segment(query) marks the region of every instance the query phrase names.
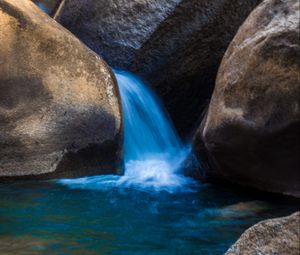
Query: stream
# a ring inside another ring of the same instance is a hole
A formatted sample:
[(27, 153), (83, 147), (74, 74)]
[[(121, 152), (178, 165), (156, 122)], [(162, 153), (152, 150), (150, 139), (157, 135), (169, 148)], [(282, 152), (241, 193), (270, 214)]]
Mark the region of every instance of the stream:
[(121, 95), (124, 115), (124, 160), (125, 172), (124, 176), (104, 175), (71, 179), (19, 182), (11, 184), (0, 184), (0, 254), (10, 255), (15, 254), (67, 255), (71, 254), (86, 255), (98, 254), (103, 255), (172, 255), (176, 254), (185, 255), (199, 254), (204, 255), (219, 255), (224, 253), (248, 227), (263, 219), (287, 215), (296, 209), (296, 205), (277, 198), (276, 202), (254, 194), (250, 195), (239, 191), (207, 184), (202, 184), (182, 175), (183, 164), (190, 151), (190, 146), (182, 143), (160, 101), (151, 90), (139, 78), (125, 71), (115, 70)]

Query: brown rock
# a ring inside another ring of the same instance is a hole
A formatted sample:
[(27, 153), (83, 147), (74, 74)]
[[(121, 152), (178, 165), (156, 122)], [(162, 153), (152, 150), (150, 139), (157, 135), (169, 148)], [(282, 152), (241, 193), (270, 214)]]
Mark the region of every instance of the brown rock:
[(213, 96), (206, 116), (197, 132), (194, 141), (194, 147), (205, 168), (207, 179), (221, 179), (267, 191), (292, 195), (300, 198), (300, 174), (299, 111), (300, 73), (299, 18), (299, 0), (288, 1), (280, 0), (266, 0), (252, 13), (242, 26), (227, 51), (220, 67)]
[(229, 44), (239, 27), (260, 0), (206, 0), (202, 1), (194, 0), (130, 0), (126, 1), (120, 0), (88, 0), (84, 1), (78, 0), (64, 0), (59, 11), (54, 18), (71, 31), (92, 49), (101, 55), (111, 66), (131, 70), (146, 79), (155, 89), (162, 98), (170, 114), (181, 134), (187, 134), (193, 129), (199, 118), (199, 112), (207, 105), (207, 101), (211, 96), (218, 67)]
[(225, 255), (258, 255), (256, 254), (265, 255), (300, 255), (300, 212), (298, 212), (286, 217), (266, 220), (258, 223), (250, 228), (244, 232), (237, 242), (227, 251)]
[(0, 179), (71, 177), (104, 173), (115, 173), (118, 169), (122, 136), (121, 117), (118, 92), (115, 81), (110, 69), (103, 60), (85, 46), (76, 38), (43, 12), (29, 0), (0, 0)]

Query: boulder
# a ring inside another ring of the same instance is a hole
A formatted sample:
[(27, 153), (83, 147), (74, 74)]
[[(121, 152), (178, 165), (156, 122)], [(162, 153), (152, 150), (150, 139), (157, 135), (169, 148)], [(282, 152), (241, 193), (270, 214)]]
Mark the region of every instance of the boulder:
[(213, 180), (225, 180), (235, 183), (267, 191), (300, 197), (300, 174), (299, 167), (300, 163), (299, 124), (300, 61), (299, 30), (299, 0), (288, 1), (280, 0), (267, 0), (257, 7), (241, 27), (228, 49), (224, 57), (218, 73), (215, 89), (206, 115), (194, 137), (194, 148), (205, 169), (206, 178)]
[(186, 135), (195, 128), (195, 123), (199, 122), (199, 112), (207, 105), (207, 101), (211, 96), (218, 67), (227, 47), (242, 23), (254, 8), (261, 0), (205, 0), (201, 1), (195, 0), (113, 0), (109, 1), (103, 0), (96, 1), (92, 0), (64, 0), (55, 16), (56, 20), (71, 31), (92, 49), (99, 54), (113, 67), (126, 69), (136, 73), (149, 82), (163, 100), (177, 128), (181, 134)]
[(225, 255), (255, 255), (259, 254), (268, 255), (300, 255), (300, 212), (297, 212), (287, 217), (271, 219), (260, 222), (250, 228), (244, 232), (237, 242), (227, 251)]
[(73, 177), (103, 173), (117, 173), (123, 169), (119, 165), (122, 141), (122, 122), (119, 95), (114, 76), (110, 69), (102, 59), (84, 45), (68, 31), (52, 19), (29, 0), (0, 0), (0, 180), (40, 178)]

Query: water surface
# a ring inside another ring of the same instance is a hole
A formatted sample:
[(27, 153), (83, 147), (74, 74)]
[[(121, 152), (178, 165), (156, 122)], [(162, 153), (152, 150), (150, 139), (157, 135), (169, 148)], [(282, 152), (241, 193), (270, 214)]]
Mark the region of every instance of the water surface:
[(176, 192), (172, 193), (165, 191), (156, 192), (132, 187), (112, 187), (108, 184), (102, 188), (87, 189), (70, 185), (63, 185), (53, 181), (49, 182), (28, 182), (12, 184), (0, 184), (0, 254), (32, 254), (53, 255), (72, 254), (89, 255), (93, 254), (110, 255), (130, 255), (141, 254), (150, 255), (191, 254), (216, 255), (223, 254), (227, 249), (240, 235), (246, 228), (262, 219), (286, 215), (296, 210), (295, 206), (279, 201), (275, 202), (262, 200), (257, 197), (242, 194), (223, 188), (207, 185), (192, 186), (190, 192)]

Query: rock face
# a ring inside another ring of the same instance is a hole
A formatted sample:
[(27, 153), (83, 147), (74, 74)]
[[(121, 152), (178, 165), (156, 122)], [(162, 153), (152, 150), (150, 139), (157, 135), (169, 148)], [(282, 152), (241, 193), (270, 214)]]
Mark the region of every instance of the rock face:
[(0, 175), (0, 179), (35, 178), (73, 177), (77, 176), (116, 172), (120, 154), (120, 145), (122, 141), (122, 123), (116, 83), (113, 75), (103, 60), (84, 45), (70, 33), (45, 14), (29, 0), (0, 0), (0, 7)]
[(199, 118), (199, 113), (205, 106), (212, 93), (218, 66), (229, 44), (239, 27), (254, 7), (258, 4), (261, 0), (206, 0), (202, 1), (194, 0), (131, 0), (127, 1), (119, 0), (101, 0), (97, 1), (91, 0), (84, 1), (78, 0), (64, 0), (59, 11), (55, 16), (56, 20), (75, 34), (92, 49), (101, 55), (108, 63), (114, 67), (130, 70), (138, 74), (148, 81), (162, 98), (177, 128), (181, 134), (186, 134), (193, 129)]
[(253, 226), (244, 232), (238, 241), (229, 249), (225, 255), (255, 255), (259, 254), (278, 255), (300, 255), (300, 212), (297, 212), (288, 217), (279, 218), (263, 221)]
[(242, 26), (227, 51), (220, 67), (214, 92), (206, 116), (196, 134), (194, 141), (194, 147), (198, 156), (204, 164), (207, 178), (214, 178), (221, 179), (267, 191), (286, 194), (300, 197), (300, 186), (299, 157), (300, 153), (299, 114), (300, 61), (299, 30), (299, 0), (288, 1), (280, 0), (266, 0), (252, 13)]

